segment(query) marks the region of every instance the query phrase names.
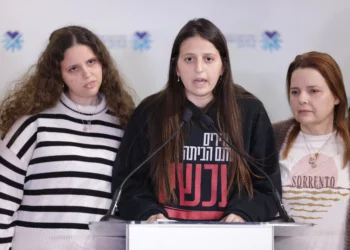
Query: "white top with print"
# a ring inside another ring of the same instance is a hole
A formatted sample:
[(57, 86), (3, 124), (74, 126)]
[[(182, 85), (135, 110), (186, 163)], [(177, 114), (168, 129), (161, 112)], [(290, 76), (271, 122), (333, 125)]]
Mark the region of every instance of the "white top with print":
[[(293, 217), (296, 222), (305, 223), (312, 223), (316, 224), (311, 231), (313, 236), (295, 237), (283, 240), (279, 243), (283, 243), (280, 249), (342, 249), (344, 242), (345, 226), (349, 194), (349, 163), (343, 168), (343, 141), (341, 137), (334, 132), (330, 134), (318, 136), (307, 135), (300, 131), (286, 159), (281, 159), (286, 145), (283, 145), (280, 156), (280, 164), (282, 183), (283, 197), (283, 201), (289, 215)], [(309, 162), (311, 156), (318, 152), (319, 154), (314, 166)]]

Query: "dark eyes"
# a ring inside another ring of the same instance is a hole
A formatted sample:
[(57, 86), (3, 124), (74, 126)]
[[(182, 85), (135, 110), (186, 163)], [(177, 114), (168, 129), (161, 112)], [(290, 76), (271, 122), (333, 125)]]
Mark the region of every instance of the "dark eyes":
[[(212, 62), (214, 59), (211, 57), (206, 57), (203, 59), (207, 62)], [(193, 62), (194, 60), (194, 58), (190, 57), (186, 57), (185, 60), (187, 62)]]
[[(290, 93), (291, 95), (295, 95), (300, 93), (300, 91), (298, 90), (291, 90)], [(319, 92), (319, 90), (317, 89), (311, 89), (308, 91), (312, 94)]]
[[(78, 70), (80, 68), (77, 66), (72, 66), (69, 70), (69, 72), (74, 72)], [(96, 61), (96, 59), (89, 59), (87, 62), (88, 65), (93, 65)]]

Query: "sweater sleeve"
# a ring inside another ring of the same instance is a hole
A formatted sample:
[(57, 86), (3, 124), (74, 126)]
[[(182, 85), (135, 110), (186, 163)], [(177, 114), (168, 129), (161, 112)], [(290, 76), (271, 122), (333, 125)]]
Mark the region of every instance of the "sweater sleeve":
[[(149, 153), (149, 148), (147, 136), (147, 116), (140, 104), (131, 117), (125, 131), (122, 142), (120, 146), (113, 171), (112, 180), (112, 191), (115, 192), (129, 173), (135, 169), (142, 161), (146, 159)], [(150, 166), (148, 162), (143, 166), (128, 179), (123, 188), (122, 194), (118, 205), (118, 209), (121, 217), (127, 220), (145, 220), (152, 215), (160, 213), (164, 214), (166, 216), (167, 214), (163, 206), (159, 204), (154, 192), (150, 177)]]
[(0, 142), (0, 222), (0, 250), (7, 250), (11, 248), (12, 242), (12, 238), (14, 237), (16, 218), (17, 220), (17, 211), (22, 201), (23, 196), (26, 171), (36, 143), (36, 136), (37, 126), (34, 119), (26, 117), (16, 122), (5, 137)]
[(296, 121), (292, 118), (287, 120), (282, 121), (272, 124), (274, 132), (276, 138), (276, 142), (277, 150), (280, 151), (287, 136), (289, 131), (293, 126), (295, 122), (293, 121)]
[[(277, 153), (275, 138), (272, 126), (268, 116), (262, 104), (260, 104), (256, 112), (251, 116), (244, 117), (245, 122), (243, 131), (245, 148), (246, 152), (257, 161), (259, 167), (268, 174), (278, 192), (281, 194), (281, 179), (278, 164), (278, 151)], [(225, 215), (232, 213), (234, 213), (240, 216), (247, 221), (264, 221), (273, 218), (278, 212), (275, 201), (271, 192), (271, 186), (267, 179), (262, 177), (261, 173), (257, 170), (248, 162), (249, 167), (257, 177), (252, 176), (253, 192), (254, 190), (253, 197), (250, 199), (245, 191), (243, 191), (239, 194), (232, 195), (229, 200)]]

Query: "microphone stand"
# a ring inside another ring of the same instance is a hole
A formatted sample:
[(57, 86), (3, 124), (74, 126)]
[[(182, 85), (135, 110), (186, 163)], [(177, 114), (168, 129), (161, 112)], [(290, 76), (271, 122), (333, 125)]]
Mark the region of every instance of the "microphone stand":
[(141, 163), (134, 169), (128, 175), (123, 181), (114, 194), (111, 204), (107, 212), (107, 214), (102, 217), (100, 221), (107, 221), (111, 219), (115, 219), (116, 218), (115, 213), (118, 208), (118, 204), (121, 197), (122, 191), (125, 184), (132, 175), (136, 172), (156, 154), (165, 146), (177, 135), (184, 125), (186, 123), (190, 120), (193, 114), (191, 110), (187, 109), (186, 109), (179, 127), (173, 134), (171, 137), (152, 153)]
[(271, 188), (272, 194), (276, 203), (276, 206), (279, 212), (280, 216), (272, 219), (271, 221), (281, 219), (285, 222), (295, 222), (293, 218), (288, 215), (287, 211), (286, 211), (281, 197), (279, 193), (275, 187), (271, 179), (261, 168), (257, 166), (255, 162), (244, 154), (239, 150), (231, 143), (226, 140), (220, 133), (217, 129), (214, 124), (214, 121), (207, 115), (203, 113), (202, 113), (201, 117), (201, 121), (203, 122), (205, 126), (210, 127), (217, 133), (220, 138), (224, 141), (235, 151), (243, 158), (247, 161), (250, 162), (253, 167), (257, 170), (267, 179), (269, 183)]

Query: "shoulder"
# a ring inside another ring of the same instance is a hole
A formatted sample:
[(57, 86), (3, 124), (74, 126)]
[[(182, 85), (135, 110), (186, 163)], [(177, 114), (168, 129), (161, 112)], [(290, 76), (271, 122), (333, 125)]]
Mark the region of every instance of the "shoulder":
[(285, 140), (290, 130), (295, 124), (295, 122), (294, 118), (290, 118), (290, 119), (277, 122), (272, 124), (275, 135), (278, 151), (280, 151)]
[(272, 124), (274, 131), (276, 135), (279, 134), (285, 134), (285, 136), (290, 129), (295, 123), (295, 122), (294, 118), (289, 118), (291, 119), (284, 120), (277, 122), (276, 122)]
[(38, 128), (37, 122), (38, 118), (38, 115), (28, 115), (22, 117), (15, 122), (10, 129), (3, 139), (3, 142), (6, 147), (16, 153), (16, 154), (19, 153), (22, 148), (29, 143), (30, 143), (34, 140), (35, 140)]
[(262, 111), (265, 113), (265, 109), (263, 104), (258, 98), (248, 91), (241, 86), (236, 84), (235, 85), (235, 94), (237, 101), (237, 103), (241, 111), (246, 114), (259, 113)]
[(162, 92), (158, 92), (158, 93), (151, 95), (142, 100), (139, 105), (138, 105), (134, 111), (133, 116), (147, 117), (151, 114), (155, 112), (156, 112), (157, 106), (158, 108), (161, 104), (162, 106), (163, 98)]
[(262, 102), (256, 97), (252, 95), (250, 96), (239, 96), (237, 97), (237, 101), (238, 107), (242, 116), (243, 122), (243, 123), (247, 123), (253, 125), (259, 123), (266, 123), (270, 125), (271, 127), (271, 123), (267, 112)]
[(258, 98), (246, 91), (245, 91), (244, 95), (237, 95), (237, 101), (238, 107), (240, 111), (243, 136), (244, 140), (248, 142), (248, 141), (261, 142), (267, 139), (274, 140), (274, 134), (272, 128), (271, 122), (266, 110), (262, 102)]
[(37, 114), (30, 115), (26, 115), (17, 120), (12, 126), (2, 140), (6, 143), (10, 143), (11, 144), (17, 140), (21, 141), (25, 141), (34, 135), (38, 130), (38, 123), (39, 125), (41, 118), (45, 118), (49, 115), (50, 117), (50, 113), (56, 113), (52, 111), (56, 109), (57, 104), (55, 107), (44, 110), (41, 112)]
[(263, 104), (260, 100), (255, 97), (250, 97), (252, 98), (238, 98), (237, 101), (239, 107), (241, 111), (246, 112), (251, 112), (258, 113), (265, 110), (265, 108)]

